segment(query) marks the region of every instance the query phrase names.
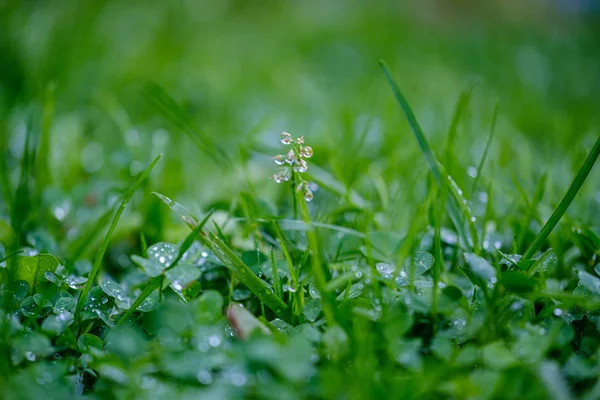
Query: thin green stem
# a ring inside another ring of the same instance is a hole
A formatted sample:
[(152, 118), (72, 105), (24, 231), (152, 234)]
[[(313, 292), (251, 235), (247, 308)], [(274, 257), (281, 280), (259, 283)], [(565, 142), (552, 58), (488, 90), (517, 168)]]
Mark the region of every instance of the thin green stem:
[(483, 154), (478, 166), (476, 175), (473, 181), (472, 187), (470, 192), (472, 196), (476, 189), (477, 185), (479, 179), (490, 147), (492, 142), (495, 130), (496, 123), (498, 111), (498, 101), (495, 104), (490, 132)]
[(84, 304), (100, 270), (103, 257), (108, 247), (112, 235), (118, 223), (121, 216), (130, 200), (135, 192), (146, 178), (160, 159), (162, 155), (158, 155), (143, 173), (139, 175), (134, 184), (130, 188), (124, 197), (119, 208), (116, 213), (110, 226), (103, 244), (100, 249), (86, 283), (78, 299), (75, 314), (75, 320), (79, 322)]
[(551, 216), (535, 239), (523, 255), (523, 260), (531, 260), (540, 248), (546, 239), (558, 223), (570, 205), (576, 195), (587, 178), (595, 163), (600, 154), (600, 135), (591, 150), (572, 182), (567, 192)]

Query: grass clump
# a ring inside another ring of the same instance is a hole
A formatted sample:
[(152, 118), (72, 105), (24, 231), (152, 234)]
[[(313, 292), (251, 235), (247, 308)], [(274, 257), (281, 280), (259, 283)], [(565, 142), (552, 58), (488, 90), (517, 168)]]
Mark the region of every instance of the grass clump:
[[(218, 42), (209, 34), (201, 44), (191, 39), (197, 27), (186, 13), (199, 10), (200, 5), (146, 7), (134, 2), (131, 6), (81, 6), (79, 22), (64, 18), (69, 12), (57, 5), (36, 15), (54, 35), (55, 43), (37, 46), (35, 31), (26, 40), (16, 22), (32, 11), (16, 4), (0, 15), (0, 30), (29, 50), (1, 53), (0, 67), (38, 55), (80, 37), (95, 53), (80, 49), (69, 57), (49, 58), (48, 71), (17, 67), (10, 82), (0, 78), (0, 151), (0, 398), (274, 398), (593, 399), (600, 397), (600, 203), (595, 165), (600, 153), (596, 111), (586, 105), (585, 89), (558, 85), (551, 76), (563, 81), (599, 61), (587, 53), (597, 39), (582, 27), (577, 46), (567, 46), (542, 30), (531, 37), (502, 26), (512, 39), (458, 32), (453, 39), (437, 33), (436, 59), (428, 59), (426, 36), (404, 33), (429, 31), (411, 18), (399, 26), (390, 7), (360, 5), (361, 15), (322, 6), (329, 19), (326, 28), (313, 18), (297, 30), (282, 29), (305, 13), (316, 12), (310, 4), (258, 12), (237, 3), (202, 13), (207, 29), (220, 33)], [(195, 54), (217, 62), (225, 53), (224, 44), (244, 43), (261, 38), (262, 50), (241, 48), (245, 70), (260, 82), (240, 82), (232, 61), (216, 71)], [(121, 13), (147, 16), (149, 26), (129, 37), (109, 23)], [(500, 59), (516, 59), (520, 69), (499, 74), (484, 61), (495, 54)], [(460, 61), (481, 69), (484, 82), (475, 86)], [(85, 68), (99, 80), (93, 94), (84, 88)], [(430, 76), (446, 84), (432, 89), (423, 81), (411, 87), (407, 82)], [(273, 29), (297, 46), (295, 51), (271, 40)], [(545, 46), (572, 51), (569, 63)], [(414, 59), (390, 50), (397, 44), (413, 51)], [(290, 126), (308, 133), (298, 138), (280, 129)], [(35, 77), (43, 82), (41, 93), (25, 84)], [(539, 100), (550, 90), (557, 91), (556, 102)], [(273, 69), (271, 53), (280, 55), (281, 67)], [(97, 69), (96, 51), (109, 64)], [(191, 90), (204, 82), (206, 90), (201, 96)], [(196, 61), (202, 74), (183, 64)], [(173, 34), (168, 47), (158, 39)], [(65, 77), (53, 69), (60, 66), (70, 73)], [(129, 59), (111, 49), (129, 50)], [(226, 20), (228, 30), (211, 25)], [(535, 129), (554, 128), (540, 137)], [(311, 101), (295, 105), (294, 96)]]

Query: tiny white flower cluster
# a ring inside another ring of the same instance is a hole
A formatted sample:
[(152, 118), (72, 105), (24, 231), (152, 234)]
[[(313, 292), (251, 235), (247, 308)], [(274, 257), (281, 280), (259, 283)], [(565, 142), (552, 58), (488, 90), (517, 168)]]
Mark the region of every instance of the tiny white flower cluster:
[[(311, 158), (313, 154), (312, 147), (304, 145), (304, 137), (302, 136), (295, 139), (287, 132), (283, 131), (281, 135), (281, 142), (286, 145), (292, 145), (292, 148), (285, 154), (273, 156), (273, 160), (277, 165), (281, 166), (279, 172), (270, 177), (277, 183), (289, 181), (292, 177), (293, 172), (304, 173), (309, 169), (305, 159)], [(297, 191), (304, 191), (304, 200), (311, 201), (314, 197), (312, 192), (308, 186), (308, 182), (298, 175), (300, 181), (296, 187)]]

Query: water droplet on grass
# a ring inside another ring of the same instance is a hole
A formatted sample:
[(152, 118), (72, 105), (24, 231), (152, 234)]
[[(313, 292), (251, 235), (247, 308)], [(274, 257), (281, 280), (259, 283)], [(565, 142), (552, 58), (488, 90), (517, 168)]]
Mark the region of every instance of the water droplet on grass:
[(558, 308), (555, 308), (553, 312), (553, 315), (558, 317), (562, 315), (563, 313), (562, 309)]
[(208, 342), (211, 347), (217, 347), (221, 344), (221, 340), (219, 336), (214, 335), (209, 337)]
[(392, 279), (395, 268), (395, 264), (380, 262), (382, 263), (377, 263), (376, 266), (377, 271), (381, 274), (384, 279)]
[(213, 381), (213, 377), (211, 373), (207, 370), (201, 370), (197, 373), (196, 377), (198, 381), (202, 384), (207, 385), (211, 384)]
[(309, 202), (313, 200), (314, 196), (311, 190), (309, 189), (307, 189), (304, 194), (304, 197), (305, 201)]
[(34, 353), (30, 351), (26, 351), (24, 355), (27, 360), (32, 362), (36, 361), (36, 357)]
[(244, 374), (237, 372), (233, 372), (230, 377), (231, 383), (235, 386), (243, 386), (246, 384), (247, 380), (246, 376)]

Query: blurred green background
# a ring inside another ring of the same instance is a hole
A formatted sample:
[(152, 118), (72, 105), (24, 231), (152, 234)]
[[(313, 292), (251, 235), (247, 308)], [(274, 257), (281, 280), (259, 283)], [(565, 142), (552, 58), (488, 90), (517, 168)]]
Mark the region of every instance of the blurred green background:
[[(593, 2), (560, 0), (542, 1), (289, 1), (62, 1), (48, 2), (0, 1), (0, 133), (10, 184), (16, 188), (26, 131), (42, 132), (45, 120), (49, 127), (48, 174), (41, 176), (50, 190), (44, 195), (52, 202), (110, 202), (100, 194), (123, 185), (158, 153), (166, 154), (150, 186), (199, 211), (230, 200), (251, 182), (259, 196), (272, 204), (276, 215), (286, 211), (277, 207), (286, 194), (267, 178), (276, 170), (269, 157), (277, 153), (282, 129), (304, 137), (315, 150), (313, 164), (344, 190), (354, 190), (371, 202), (383, 229), (404, 229), (424, 194), (425, 162), (377, 64), (379, 57), (387, 61), (439, 156), (443, 150), (457, 96), (471, 84), (476, 85), (466, 120), (461, 124), (450, 171), (461, 187), (469, 188), (488, 136), (495, 102), (500, 106), (495, 138), (483, 171), (482, 189), (491, 183), (498, 214), (508, 214), (524, 193), (532, 197), (539, 179), (547, 173), (544, 198), (548, 214), (560, 198), (598, 133), (600, 88), (600, 36), (598, 7)], [(197, 148), (143, 93), (148, 82), (156, 83), (181, 106), (186, 118), (198, 133), (222, 146), (235, 165), (215, 161)], [(569, 214), (590, 223), (600, 223), (600, 174), (596, 168)], [(320, 192), (312, 206), (316, 214), (339, 204), (340, 199)], [(60, 209), (77, 225), (87, 220), (66, 206)]]

